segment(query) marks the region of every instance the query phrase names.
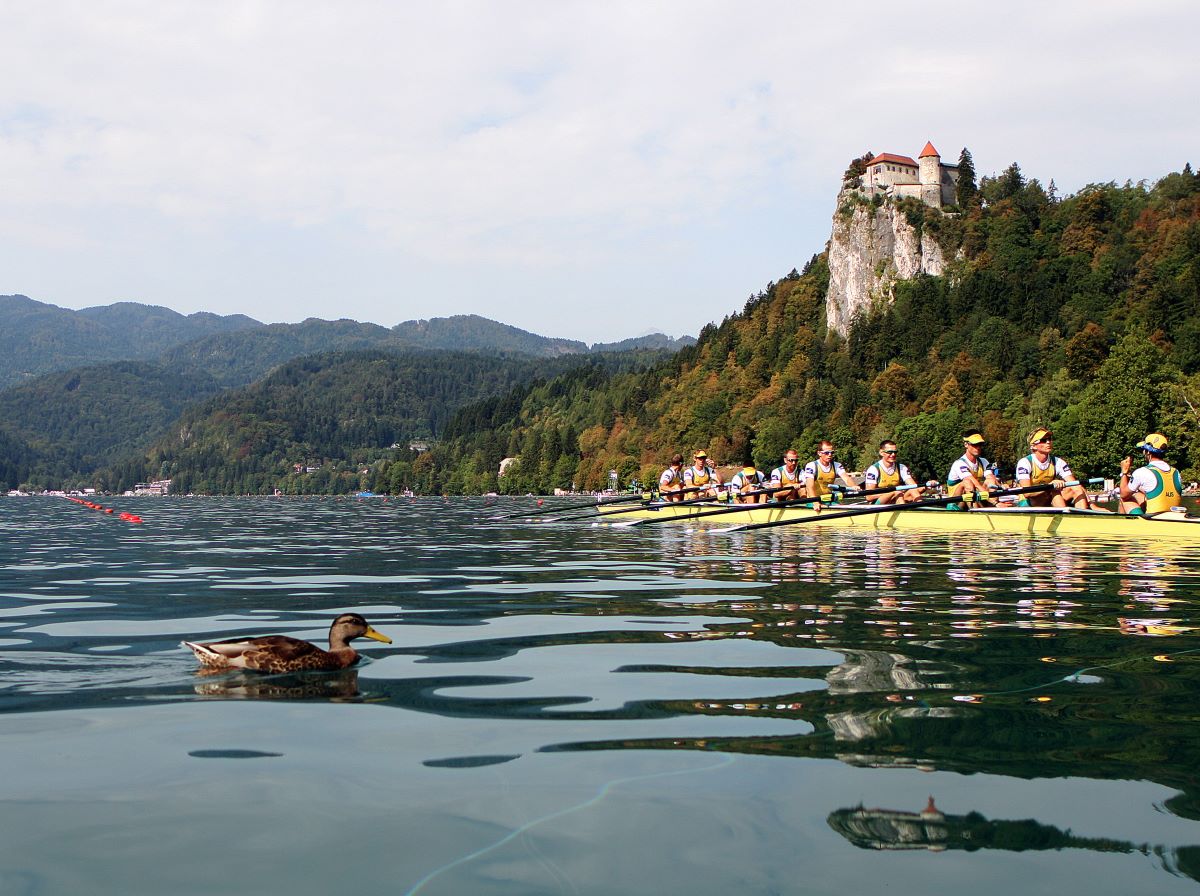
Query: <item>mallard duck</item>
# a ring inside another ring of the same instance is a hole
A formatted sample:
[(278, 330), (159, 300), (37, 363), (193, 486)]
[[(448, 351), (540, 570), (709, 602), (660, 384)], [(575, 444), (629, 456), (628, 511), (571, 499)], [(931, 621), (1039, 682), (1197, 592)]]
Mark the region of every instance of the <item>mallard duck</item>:
[(246, 669), (270, 673), (283, 673), (307, 670), (337, 670), (346, 668), (357, 661), (358, 655), (348, 642), (360, 636), (391, 644), (391, 639), (372, 628), (361, 615), (344, 612), (333, 621), (329, 634), (329, 651), (324, 650), (308, 642), (287, 636), (278, 635), (204, 643), (181, 641), (181, 645), (191, 649), (202, 665), (208, 669)]

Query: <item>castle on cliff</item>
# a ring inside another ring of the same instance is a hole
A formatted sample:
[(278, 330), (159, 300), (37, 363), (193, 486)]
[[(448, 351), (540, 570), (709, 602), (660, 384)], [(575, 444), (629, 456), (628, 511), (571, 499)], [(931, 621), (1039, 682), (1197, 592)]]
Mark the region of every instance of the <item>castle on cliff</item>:
[(943, 164), (939, 154), (931, 142), (927, 142), (916, 161), (909, 157), (890, 153), (880, 153), (867, 163), (866, 171), (861, 175), (860, 191), (869, 198), (879, 194), (896, 197), (911, 197), (918, 198), (927, 205), (937, 208), (956, 203), (957, 165)]

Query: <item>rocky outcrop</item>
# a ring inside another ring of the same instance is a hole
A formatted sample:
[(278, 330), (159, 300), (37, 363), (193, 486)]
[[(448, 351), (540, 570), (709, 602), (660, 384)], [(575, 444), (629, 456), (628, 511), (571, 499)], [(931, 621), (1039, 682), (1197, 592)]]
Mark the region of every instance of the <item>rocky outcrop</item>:
[(941, 248), (929, 233), (918, 229), (908, 222), (904, 211), (888, 199), (878, 206), (867, 202), (852, 203), (853, 212), (846, 213), (846, 194), (839, 197), (839, 211), (835, 214), (828, 256), (830, 279), (826, 301), (827, 327), (845, 337), (855, 314), (879, 303), (892, 302), (894, 282), (910, 279), (921, 273), (940, 276), (945, 270), (945, 259)]

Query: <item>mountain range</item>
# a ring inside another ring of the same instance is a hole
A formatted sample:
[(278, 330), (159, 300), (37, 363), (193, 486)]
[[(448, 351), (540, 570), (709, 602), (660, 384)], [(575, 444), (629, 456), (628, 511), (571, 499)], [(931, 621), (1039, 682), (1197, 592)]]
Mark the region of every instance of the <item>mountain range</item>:
[(296, 324), (266, 324), (241, 314), (223, 316), (205, 312), (184, 315), (163, 307), (126, 302), (75, 311), (36, 301), (24, 295), (0, 296), (0, 390), (44, 374), (107, 361), (146, 360), (208, 372), (222, 386), (249, 384), (276, 366), (301, 355), (343, 350), (446, 350), (545, 357), (647, 349), (675, 350), (695, 342), (694, 338), (654, 334), (608, 344), (592, 344), (543, 336), (472, 314), (403, 322), (391, 328), (345, 319), (331, 321), (312, 318)]
[[(309, 319), (297, 324), (265, 324), (244, 315), (181, 314), (162, 307), (127, 302), (72, 311), (19, 296), (0, 296), (0, 483), (13, 488), (35, 474), (43, 488), (67, 481), (83, 484), (100, 468), (143, 456), (190, 407), (193, 427), (223, 431), (220, 425), (207, 426), (196, 415), (226, 416), (230, 407), (251, 408), (239, 421), (253, 428), (259, 414), (280, 422), (292, 409), (303, 416), (313, 406), (295, 402), (294, 393), (337, 386), (333, 398), (352, 404), (366, 391), (375, 395), (374, 414), (389, 418), (387, 426), (375, 427), (388, 440), (434, 436), (450, 412), (465, 403), (509, 389), (536, 376), (552, 375), (579, 365), (599, 362), (618, 369), (661, 357), (696, 340), (655, 334), (612, 344), (595, 344), (545, 337), (475, 315), (407, 321), (392, 328), (350, 320)], [(286, 441), (301, 453), (316, 451), (299, 437)], [(203, 478), (203, 460), (191, 459), (194, 478)], [(302, 358), (321, 358), (316, 364), (287, 365)], [(261, 380), (257, 393), (239, 391)]]

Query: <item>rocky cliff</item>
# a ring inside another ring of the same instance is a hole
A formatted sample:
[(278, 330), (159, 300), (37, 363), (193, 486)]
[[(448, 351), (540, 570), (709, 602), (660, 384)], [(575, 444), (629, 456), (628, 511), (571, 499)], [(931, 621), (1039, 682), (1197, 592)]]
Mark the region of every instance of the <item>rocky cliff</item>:
[(826, 301), (828, 328), (845, 337), (855, 314), (879, 302), (891, 302), (894, 282), (910, 279), (920, 273), (940, 276), (945, 270), (945, 259), (941, 248), (931, 234), (911, 225), (904, 210), (888, 198), (879, 205), (864, 201), (857, 202), (842, 193), (833, 221), (833, 228), (828, 253), (830, 280)]

